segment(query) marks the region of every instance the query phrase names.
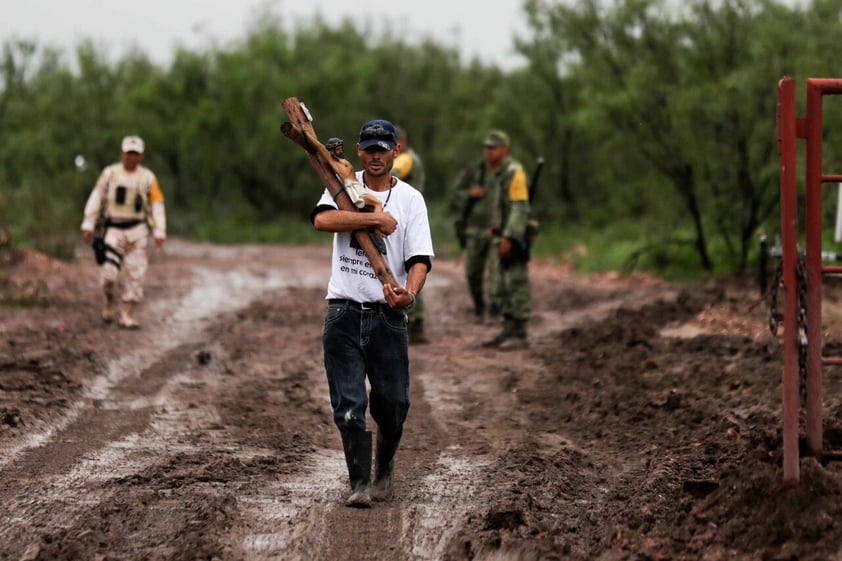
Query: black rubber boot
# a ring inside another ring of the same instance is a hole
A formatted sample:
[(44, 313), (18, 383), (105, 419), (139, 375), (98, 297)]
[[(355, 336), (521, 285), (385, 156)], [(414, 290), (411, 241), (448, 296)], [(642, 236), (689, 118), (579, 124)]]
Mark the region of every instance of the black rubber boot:
[(372, 434), (368, 431), (341, 431), (344, 452), (348, 470), (351, 489), (351, 494), (345, 502), (345, 506), (361, 508), (371, 507), (370, 483), (372, 443)]
[(392, 474), (394, 466), (394, 457), (400, 442), (391, 442), (383, 438), (378, 430), (376, 449), (375, 478), (371, 488), (371, 497), (375, 500), (385, 500), (391, 497), (392, 487)]

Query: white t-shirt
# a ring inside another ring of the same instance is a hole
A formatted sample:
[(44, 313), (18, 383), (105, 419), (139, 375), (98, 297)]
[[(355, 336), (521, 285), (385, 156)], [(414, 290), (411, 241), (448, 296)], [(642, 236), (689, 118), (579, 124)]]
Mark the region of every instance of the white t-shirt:
[[(365, 188), (366, 193), (372, 194), (383, 203), (383, 211), (391, 214), (398, 221), (396, 230), (384, 239), (386, 247), (385, 262), (402, 288), (406, 286), (407, 274), (404, 267), (406, 261), (415, 256), (428, 256), (432, 259), (434, 254), (426, 205), (421, 193), (403, 181), (399, 180), (389, 191), (378, 192)], [(352, 232), (339, 232), (334, 234), (331, 273), (326, 299), (348, 299), (360, 302), (385, 302), (383, 288), (363, 250), (351, 247)], [(339, 207), (326, 189), (317, 205)], [(357, 171), (357, 179), (362, 183), (362, 171)]]

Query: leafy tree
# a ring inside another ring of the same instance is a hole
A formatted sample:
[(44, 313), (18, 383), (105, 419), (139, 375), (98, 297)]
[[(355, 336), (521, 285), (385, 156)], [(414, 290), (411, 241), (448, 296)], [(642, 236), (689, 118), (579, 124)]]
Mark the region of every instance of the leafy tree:
[[(480, 140), (489, 128), (505, 128), (513, 138), (513, 154), (527, 166), (540, 154), (547, 164), (534, 213), (548, 225), (558, 219), (595, 231), (618, 222), (630, 225), (615, 245), (660, 258), (662, 267), (695, 256), (697, 268), (708, 271), (745, 268), (751, 259), (755, 230), (777, 219), (778, 189), (775, 129), (775, 85), (781, 77), (834, 76), (842, 0), (817, 0), (796, 9), (771, 0), (694, 0), (681, 4), (665, 0), (625, 0), (621, 2), (524, 0), (529, 29), (515, 44), (527, 66), (506, 72), (475, 60), (461, 64), (458, 52), (429, 39), (410, 45), (399, 32), (374, 33), (347, 20), (331, 27), (318, 17), (288, 30), (280, 16), (263, 12), (239, 42), (195, 52), (179, 48), (167, 68), (153, 64), (143, 52), (133, 52), (113, 63), (88, 40), (76, 48), (73, 71), (64, 64), (60, 52), (25, 41), (6, 41), (0, 61), (0, 217), (18, 239), (67, 255), (77, 239), (80, 209), (101, 167), (119, 158), (118, 140), (128, 132), (143, 135), (149, 147), (145, 162), (159, 174), (171, 213), (174, 234), (246, 241), (261, 227), (272, 228), (267, 238), (283, 242), (294, 228), (275, 228), (286, 223), (310, 231), (305, 221), (322, 187), (302, 151), (279, 133), (283, 99), (295, 95), (309, 106), (321, 138), (343, 137), (352, 161), (359, 124), (369, 118), (386, 117), (407, 129), (428, 170), (427, 196), (436, 223), (447, 224), (440, 214), (456, 169), (481, 158)], [(826, 164), (842, 167), (837, 130), (842, 121), (842, 105), (826, 103)], [(77, 169), (72, 162), (81, 154), (88, 165)]]
[[(772, 87), (787, 62), (792, 40), (777, 41), (792, 24), (788, 11), (774, 3), (734, 0), (693, 2), (677, 12), (660, 0), (628, 0), (609, 7), (592, 0), (581, 0), (570, 6), (532, 0), (525, 4), (538, 41), (528, 52), (535, 67), (542, 63), (538, 53), (550, 53), (558, 81), (570, 75), (569, 87), (576, 87), (583, 102), (577, 109), (579, 128), (596, 133), (602, 142), (592, 147), (590, 162), (603, 169), (598, 182), (606, 189), (607, 182), (627, 186), (638, 198), (637, 204), (624, 197), (631, 215), (661, 216), (671, 243), (692, 244), (703, 270), (713, 270), (715, 265), (709, 249), (711, 237), (721, 240), (733, 266), (745, 267), (756, 229), (774, 210), (776, 201), (774, 122), (775, 97)], [(663, 188), (668, 185), (682, 208), (681, 214), (665, 203)], [(682, 216), (691, 226), (692, 238), (681, 238), (682, 225), (669, 217)], [(774, 57), (759, 56), (760, 51), (775, 53)]]

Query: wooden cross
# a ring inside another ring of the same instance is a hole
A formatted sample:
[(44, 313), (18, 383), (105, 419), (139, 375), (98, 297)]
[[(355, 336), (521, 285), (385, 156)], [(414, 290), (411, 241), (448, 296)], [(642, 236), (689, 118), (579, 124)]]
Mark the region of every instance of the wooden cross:
[[(312, 124), (312, 118), (305, 105), (294, 96), (283, 101), (283, 107), (290, 120), (281, 124), (281, 132), (305, 150), (312, 165), (322, 182), (341, 210), (359, 211), (345, 191), (344, 186), (344, 179), (356, 179), (353, 166), (347, 159), (334, 157), (318, 139)], [(369, 261), (375, 274), (383, 285), (400, 287), (368, 230), (356, 230), (351, 233)], [(372, 211), (383, 211), (378, 199), (372, 197), (365, 200)]]

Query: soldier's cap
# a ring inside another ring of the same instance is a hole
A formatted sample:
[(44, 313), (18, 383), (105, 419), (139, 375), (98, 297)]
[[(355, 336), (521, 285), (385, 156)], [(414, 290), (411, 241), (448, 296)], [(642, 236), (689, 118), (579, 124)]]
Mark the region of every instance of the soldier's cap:
[(391, 122), (381, 119), (376, 119), (367, 122), (360, 128), (359, 141), (360, 149), (364, 151), (370, 148), (377, 146), (385, 150), (393, 150), (397, 142), (397, 136), (395, 128)]
[(504, 131), (495, 129), (489, 132), (484, 139), (483, 144), (484, 147), (490, 147), (509, 146), (510, 142), (509, 137)]
[(138, 136), (132, 135), (124, 137), (122, 141), (121, 148), (123, 152), (136, 152), (140, 154), (143, 154), (145, 146), (144, 145), (144, 141)]

